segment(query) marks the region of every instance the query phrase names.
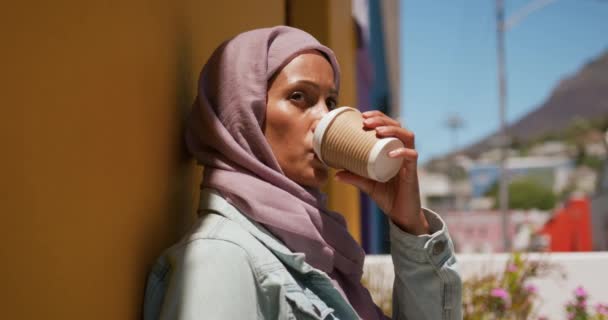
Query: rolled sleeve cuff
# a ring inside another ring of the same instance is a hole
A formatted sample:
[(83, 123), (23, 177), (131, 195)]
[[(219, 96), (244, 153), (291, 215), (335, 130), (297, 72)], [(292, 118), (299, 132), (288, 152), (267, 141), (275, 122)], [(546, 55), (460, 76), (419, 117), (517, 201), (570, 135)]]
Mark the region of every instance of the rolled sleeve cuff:
[(416, 236), (404, 231), (397, 226), (389, 219), (390, 229), (391, 252), (394, 261), (398, 257), (403, 257), (421, 263), (428, 263), (429, 261), (437, 267), (439, 267), (453, 256), (453, 246), (447, 230), (447, 226), (438, 214), (428, 209), (424, 208), (422, 209), (429, 226), (429, 230), (430, 234), (425, 234)]

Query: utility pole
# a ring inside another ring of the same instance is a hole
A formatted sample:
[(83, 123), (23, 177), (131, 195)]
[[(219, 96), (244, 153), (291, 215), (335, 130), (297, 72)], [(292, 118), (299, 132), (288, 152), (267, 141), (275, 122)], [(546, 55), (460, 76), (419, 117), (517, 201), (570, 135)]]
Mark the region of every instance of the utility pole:
[(499, 201), (499, 206), (502, 218), (502, 223), (503, 243), (505, 251), (511, 251), (511, 242), (508, 234), (509, 218), (509, 211), (508, 198), (509, 200), (508, 183), (509, 178), (507, 172), (506, 164), (511, 140), (508, 135), (506, 122), (507, 87), (506, 78), (505, 55), (505, 32), (516, 25), (532, 13), (541, 9), (557, 1), (558, 0), (533, 0), (513, 14), (509, 19), (505, 19), (504, 0), (496, 0), (496, 21), (497, 43), (497, 72), (499, 91), (499, 110), (500, 128), (497, 142), (500, 152)]
[(498, 140), (500, 153), (499, 198), (499, 206), (502, 218), (502, 225), (503, 245), (505, 251), (510, 251), (511, 247), (511, 241), (508, 233), (509, 219), (509, 210), (508, 201), (509, 197), (508, 190), (508, 178), (506, 170), (506, 162), (509, 143), (506, 124), (506, 114), (507, 92), (506, 80), (504, 35), (506, 30), (505, 25), (504, 4), (504, 0), (496, 0), (496, 21), (497, 43), (497, 67), (499, 102), (499, 115), (500, 123), (499, 138)]

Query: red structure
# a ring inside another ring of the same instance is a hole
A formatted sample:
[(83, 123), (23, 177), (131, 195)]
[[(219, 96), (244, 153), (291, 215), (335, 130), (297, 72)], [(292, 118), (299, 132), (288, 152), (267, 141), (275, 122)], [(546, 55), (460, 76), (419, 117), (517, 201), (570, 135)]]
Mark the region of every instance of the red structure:
[(567, 202), (564, 207), (558, 210), (555, 214), (544, 226), (539, 232), (549, 238), (549, 242), (548, 251), (557, 252), (592, 251), (591, 214), (591, 208), (589, 199), (585, 197), (572, 199)]

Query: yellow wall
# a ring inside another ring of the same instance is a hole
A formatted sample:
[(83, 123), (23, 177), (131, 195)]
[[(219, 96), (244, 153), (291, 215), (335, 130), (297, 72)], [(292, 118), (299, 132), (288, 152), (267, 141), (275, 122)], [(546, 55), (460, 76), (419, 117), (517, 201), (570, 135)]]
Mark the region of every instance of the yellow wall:
[[(139, 319), (145, 278), (151, 264), (160, 251), (178, 239), (193, 220), (200, 173), (185, 154), (181, 136), (181, 125), (193, 99), (199, 70), (212, 51), (221, 41), (244, 30), (285, 23), (285, 1), (256, 1), (238, 0), (204, 1), (189, 0), (157, 1), (134, 0), (94, 1), (57, 0), (52, 1), (14, 2), (0, 10), (2, 48), (0, 58), (2, 63), (0, 143), (5, 148), (1, 158), (0, 209), (0, 273), (3, 279), (0, 291), (0, 318), (5, 319)], [(322, 32), (312, 32), (336, 51), (343, 67), (342, 103), (354, 103), (354, 61), (349, 0), (320, 3), (326, 11), (322, 16), (314, 15), (315, 10), (294, 15), (325, 26)], [(358, 201), (353, 202), (354, 190), (331, 185), (331, 205), (352, 220), (349, 225), (358, 238)]]
[(3, 147), (0, 192), (0, 275), (0, 318), (5, 319), (139, 319), (145, 276), (152, 261), (161, 250), (177, 239), (192, 219), (199, 174), (192, 163), (184, 156), (180, 130), (181, 122), (193, 98), (196, 78), (204, 61), (221, 40), (247, 29), (284, 23), (284, 1), (197, 1), (193, 0), (155, 1), (134, 0), (96, 1), (59, 0), (55, 1), (24, 1), (5, 4), (0, 12), (2, 48), (0, 58), (2, 63), (0, 139)]

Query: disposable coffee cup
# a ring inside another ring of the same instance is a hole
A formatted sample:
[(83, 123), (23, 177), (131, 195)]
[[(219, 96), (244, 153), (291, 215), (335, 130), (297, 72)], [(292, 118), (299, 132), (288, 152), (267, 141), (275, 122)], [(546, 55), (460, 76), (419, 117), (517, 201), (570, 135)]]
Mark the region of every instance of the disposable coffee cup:
[(402, 165), (403, 158), (389, 158), (388, 153), (393, 150), (404, 147), (403, 143), (398, 139), (393, 137), (383, 138), (377, 138), (375, 130), (364, 131), (363, 118), (359, 110), (349, 107), (341, 107), (331, 111), (321, 119), (314, 131), (313, 143), (314, 151), (319, 159), (327, 166), (338, 169), (344, 169), (361, 176), (381, 182), (386, 182), (397, 174)]

